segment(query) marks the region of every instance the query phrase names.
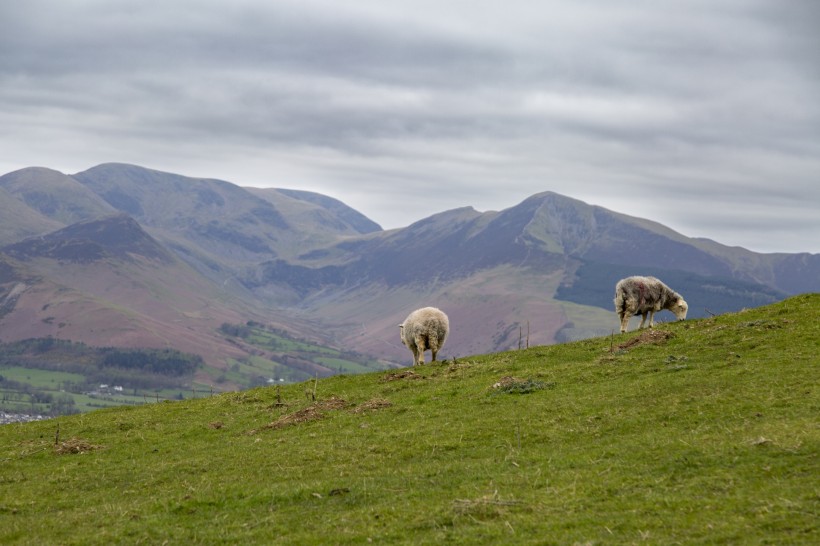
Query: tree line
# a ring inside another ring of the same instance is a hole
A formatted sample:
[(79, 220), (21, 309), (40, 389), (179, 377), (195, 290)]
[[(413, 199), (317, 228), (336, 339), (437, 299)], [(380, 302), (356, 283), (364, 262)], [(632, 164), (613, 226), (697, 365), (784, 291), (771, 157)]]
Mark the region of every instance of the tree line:
[(201, 356), (182, 352), (172, 349), (126, 349), (111, 347), (92, 347), (83, 343), (51, 338), (34, 338), (16, 342), (0, 343), (0, 366), (16, 366), (26, 368), (76, 373), (84, 376), (87, 384), (100, 383), (116, 383), (142, 388), (165, 388), (178, 386), (183, 378), (189, 377), (205, 363)]

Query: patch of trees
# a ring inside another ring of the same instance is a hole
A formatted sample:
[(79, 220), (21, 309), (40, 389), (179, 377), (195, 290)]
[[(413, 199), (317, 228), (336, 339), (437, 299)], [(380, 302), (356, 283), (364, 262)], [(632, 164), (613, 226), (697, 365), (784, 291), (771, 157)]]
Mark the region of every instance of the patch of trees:
[(70, 394), (50, 392), (44, 389), (39, 389), (27, 384), (11, 380), (0, 375), (0, 409), (16, 411), (26, 411), (53, 416), (80, 413), (73, 398)]
[(192, 374), (195, 370), (203, 365), (203, 359), (198, 355), (187, 354), (172, 349), (152, 350), (138, 350), (104, 349), (104, 354), (100, 366), (105, 367), (114, 367), (129, 370), (141, 370), (156, 374), (174, 376), (180, 376)]
[(66, 352), (70, 354), (79, 354), (87, 352), (90, 349), (84, 343), (58, 339), (51, 337), (43, 338), (31, 338), (15, 342), (7, 343), (0, 343), (0, 363), (4, 363), (9, 357), (24, 355), (44, 355), (48, 353), (58, 353)]
[(67, 415), (79, 413), (79, 410), (76, 406), (75, 399), (71, 396), (66, 394), (62, 394), (54, 397), (54, 398), (50, 405), (50, 415)]
[(0, 343), (0, 365), (75, 373), (84, 376), (84, 382), (72, 386), (72, 392), (81, 392), (101, 383), (118, 384), (136, 388), (175, 388), (181, 385), (184, 378), (188, 377), (205, 363), (200, 356), (169, 349), (128, 349), (91, 347), (82, 343), (50, 338), (31, 339), (10, 343)]
[(253, 327), (250, 326), (250, 322), (246, 325), (224, 323), (220, 326), (219, 331), (224, 334), (230, 336), (243, 338), (244, 339), (250, 336), (253, 332)]

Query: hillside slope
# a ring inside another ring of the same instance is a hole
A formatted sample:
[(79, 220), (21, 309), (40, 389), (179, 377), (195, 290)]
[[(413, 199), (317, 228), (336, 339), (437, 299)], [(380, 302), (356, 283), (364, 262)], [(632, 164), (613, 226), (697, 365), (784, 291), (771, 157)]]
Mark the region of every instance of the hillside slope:
[[(299, 358), (299, 348), (285, 357), (280, 350), (266, 349), (224, 333), (223, 324), (244, 326), (250, 321), (263, 321), (268, 328), (278, 328), (277, 338), (299, 335), (300, 340), (313, 340), (326, 358), (339, 352), (321, 344), (322, 336), (313, 334), (319, 329), (294, 315), (286, 321), (266, 316), (263, 309), (243, 300), (200, 275), (153, 238), (132, 218), (124, 213), (73, 224), (57, 231), (0, 248), (0, 342), (10, 343), (33, 338), (48, 338), (79, 342), (95, 347), (170, 349), (200, 356), (206, 365), (193, 378), (200, 386), (216, 386), (218, 390), (245, 388), (275, 376), (296, 377), (324, 376), (353, 363), (334, 360), (323, 366), (321, 355), (309, 362)], [(348, 354), (357, 362), (373, 367), (372, 359)], [(36, 358), (30, 358), (24, 364), (38, 363)], [(41, 363), (40, 368), (60, 371)]]
[(171, 347), (184, 352), (200, 354), (212, 367), (225, 368), (227, 358), (240, 358), (248, 355), (216, 333), (222, 322), (242, 322), (245, 318), (235, 307), (219, 304), (220, 294), (149, 235), (129, 216), (120, 214), (72, 225), (52, 233), (3, 247), (0, 262), (5, 264), (7, 275), (0, 279), (0, 296), (9, 302), (4, 313), (0, 313), (0, 338), (4, 341), (49, 337), (83, 342), (95, 346), (163, 348)]
[[(170, 349), (200, 356), (206, 365), (193, 377), (196, 385), (224, 390), (243, 388), (277, 377), (300, 378), (322, 376), (361, 365), (369, 369), (382, 368), (371, 358), (328, 347), (320, 328), (293, 313), (269, 316), (264, 307), (257, 305), (254, 297), (235, 283), (216, 283), (193, 268), (148, 233), (134, 218), (124, 213), (116, 213), (71, 224), (61, 229), (0, 247), (0, 342), (11, 343), (32, 338), (51, 338), (82, 343), (95, 347)], [(224, 324), (245, 326), (249, 321), (262, 322), (278, 330), (276, 337), (295, 337), (313, 344), (311, 359), (304, 360), (304, 347), (289, 354), (233, 338), (221, 330)], [(20, 381), (14, 392), (17, 397), (33, 392), (35, 385)], [(37, 365), (36, 357), (20, 362), (21, 366)], [(329, 358), (344, 352), (348, 358)], [(79, 361), (71, 365), (82, 368)]]
[(264, 388), (189, 401), (107, 410), (42, 422), (0, 427), (0, 484), (0, 542), (8, 544), (51, 543), (103, 544), (149, 542), (249, 544), (289, 543), (492, 544), (815, 544), (819, 541), (817, 479), (820, 474), (820, 431), (817, 420), (820, 383), (816, 373), (820, 351), (820, 294), (798, 296), (774, 305), (706, 319), (663, 325), (655, 330), (356, 376), (342, 376), (280, 388)]

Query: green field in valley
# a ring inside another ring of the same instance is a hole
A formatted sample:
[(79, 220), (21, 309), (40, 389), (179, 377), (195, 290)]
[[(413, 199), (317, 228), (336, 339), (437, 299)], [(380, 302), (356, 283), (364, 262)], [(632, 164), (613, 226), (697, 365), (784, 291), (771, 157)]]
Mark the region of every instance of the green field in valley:
[[(360, 373), (383, 369), (387, 366), (367, 356), (333, 348), (314, 342), (294, 339), (285, 332), (270, 329), (257, 322), (243, 325), (223, 325), (221, 334), (239, 340), (251, 347), (254, 354), (239, 360), (230, 360), (224, 369), (203, 366), (201, 357), (171, 351), (101, 348), (50, 338), (34, 339), (0, 345), (0, 412), (49, 416), (88, 412), (97, 409), (122, 405), (138, 405), (165, 400), (177, 400), (209, 396), (215, 392), (234, 391), (263, 385), (296, 383), (310, 378), (342, 373)], [(193, 372), (201, 368), (205, 377), (195, 382)], [(156, 363), (154, 368), (139, 369), (134, 363), (143, 364)], [(118, 365), (106, 365), (105, 358), (114, 359)], [(183, 366), (184, 372), (177, 372), (177, 366)]]

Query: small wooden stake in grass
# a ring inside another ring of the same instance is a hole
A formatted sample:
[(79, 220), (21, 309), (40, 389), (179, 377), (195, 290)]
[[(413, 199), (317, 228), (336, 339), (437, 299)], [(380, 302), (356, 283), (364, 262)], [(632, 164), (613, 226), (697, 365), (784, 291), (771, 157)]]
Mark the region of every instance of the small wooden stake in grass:
[(314, 379), (314, 384), (312, 392), (308, 389), (305, 390), (305, 394), (308, 400), (310, 400), (314, 402), (316, 401), (316, 394), (318, 379), (318, 375), (317, 373)]
[(530, 323), (528, 319), (527, 324), (527, 331), (526, 342), (526, 346), (527, 350), (529, 348), (530, 330)]
[(59, 444), (59, 436), (60, 428), (58, 423), (56, 430), (55, 437), (55, 446)]

